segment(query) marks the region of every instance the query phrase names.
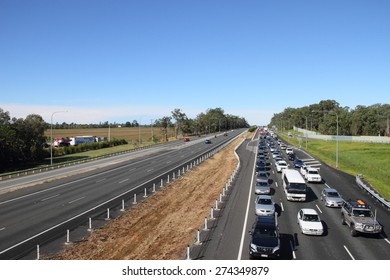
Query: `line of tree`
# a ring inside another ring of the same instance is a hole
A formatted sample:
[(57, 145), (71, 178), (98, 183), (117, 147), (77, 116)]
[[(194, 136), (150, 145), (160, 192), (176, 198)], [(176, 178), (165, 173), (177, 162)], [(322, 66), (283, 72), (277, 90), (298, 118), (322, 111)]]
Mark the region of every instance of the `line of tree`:
[(337, 131), (337, 120), (339, 128), (339, 135), (360, 136), (384, 136), (389, 134), (390, 104), (376, 104), (369, 106), (364, 106), (360, 105), (353, 109), (346, 107), (341, 107), (339, 103), (334, 100), (323, 100), (318, 103), (298, 108), (287, 108), (282, 112), (274, 114), (269, 125), (270, 127), (274, 126), (280, 129), (291, 130), (294, 126), (318, 132), (322, 134), (332, 135), (336, 135)]
[[(34, 114), (28, 115), (25, 119), (21, 118), (11, 118), (9, 113), (0, 108), (0, 173), (4, 170), (12, 170), (12, 168), (19, 168), (21, 164), (25, 164), (30, 165), (34, 163), (39, 162), (48, 157), (47, 143), (51, 141), (44, 136), (45, 130), (50, 129), (51, 124), (44, 121), (40, 115)], [(176, 134), (176, 138), (181, 134), (192, 135), (210, 133), (249, 126), (245, 119), (234, 115), (225, 114), (223, 109), (219, 108), (209, 109), (204, 113), (199, 114), (195, 119), (189, 119), (181, 109), (175, 109), (171, 112), (171, 116), (163, 117), (155, 121), (153, 125), (160, 128), (167, 139), (167, 129), (175, 127)], [(121, 124), (117, 123), (112, 124), (107, 122), (96, 124), (79, 124), (71, 123), (53, 124), (53, 129), (96, 128), (106, 128), (111, 126), (137, 127), (141, 125), (136, 121)]]
[(237, 128), (247, 128), (249, 125), (245, 118), (228, 114), (225, 114), (224, 110), (220, 108), (207, 109), (205, 113), (199, 113), (195, 119), (188, 118), (184, 112), (181, 109), (177, 108), (171, 112), (172, 116), (166, 116), (155, 121), (154, 125), (161, 128), (163, 136), (167, 137), (167, 130), (170, 126), (175, 128), (175, 134), (176, 138), (180, 135), (198, 135), (212, 133), (229, 130)]
[(36, 162), (42, 160), (46, 155), (44, 148), (47, 139), (44, 136), (44, 132), (46, 128), (46, 123), (41, 116), (34, 114), (28, 115), (25, 119), (19, 118), (20, 119), (10, 117), (9, 113), (0, 108), (0, 170), (10, 170), (11, 167), (18, 166), (22, 163), (30, 162)]

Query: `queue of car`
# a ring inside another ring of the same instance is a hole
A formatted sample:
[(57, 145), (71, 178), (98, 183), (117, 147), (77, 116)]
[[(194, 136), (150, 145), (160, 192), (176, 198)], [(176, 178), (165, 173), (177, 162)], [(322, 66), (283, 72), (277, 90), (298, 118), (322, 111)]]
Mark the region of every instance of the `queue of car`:
[[(277, 214), (274, 202), (271, 195), (271, 188), (268, 173), (270, 169), (270, 165), (274, 165), (277, 172), (283, 175), (283, 171), (290, 168), (299, 170), (298, 174), (301, 174), (304, 180), (309, 183), (324, 183), (318, 169), (310, 165), (306, 165), (304, 161), (296, 157), (293, 148), (284, 144), (279, 139), (277, 143), (270, 137), (264, 136), (260, 138), (256, 167), (255, 208), (256, 220), (250, 232), (249, 258), (262, 257), (268, 258), (273, 257), (278, 257), (280, 253), (280, 244), (277, 219)], [(361, 200), (347, 204), (340, 194), (335, 188), (325, 187), (321, 190), (320, 199), (326, 207), (333, 208), (341, 208), (342, 218), (342, 224), (346, 224), (350, 227), (352, 236), (356, 236), (358, 232), (377, 233), (383, 229), (376, 220), (372, 221), (374, 214), (367, 215), (365, 212), (363, 217), (357, 225), (348, 221), (359, 212), (350, 210), (350, 214), (348, 214), (348, 205), (356, 205), (366, 210), (370, 207)], [(297, 223), (302, 234), (320, 236), (324, 235), (324, 226), (321, 218), (319, 214), (315, 209), (304, 207), (297, 212)], [(282, 156), (284, 152), (289, 161), (284, 160)], [(273, 160), (272, 164), (268, 161)]]

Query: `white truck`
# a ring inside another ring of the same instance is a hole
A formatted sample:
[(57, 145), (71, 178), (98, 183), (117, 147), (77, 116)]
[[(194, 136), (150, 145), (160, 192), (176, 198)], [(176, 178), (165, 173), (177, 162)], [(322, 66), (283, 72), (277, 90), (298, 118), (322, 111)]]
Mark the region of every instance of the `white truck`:
[(78, 144), (83, 144), (92, 143), (96, 142), (96, 137), (94, 136), (75, 136), (70, 138), (70, 145), (75, 146), (80, 145)]

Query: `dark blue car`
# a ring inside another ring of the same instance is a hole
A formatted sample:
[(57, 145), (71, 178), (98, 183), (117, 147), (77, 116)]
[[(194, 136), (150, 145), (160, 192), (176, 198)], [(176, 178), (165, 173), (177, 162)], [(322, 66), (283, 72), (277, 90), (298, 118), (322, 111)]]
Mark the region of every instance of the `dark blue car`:
[(304, 162), (303, 161), (299, 159), (295, 159), (294, 162), (294, 167), (297, 168), (301, 168), (304, 164)]

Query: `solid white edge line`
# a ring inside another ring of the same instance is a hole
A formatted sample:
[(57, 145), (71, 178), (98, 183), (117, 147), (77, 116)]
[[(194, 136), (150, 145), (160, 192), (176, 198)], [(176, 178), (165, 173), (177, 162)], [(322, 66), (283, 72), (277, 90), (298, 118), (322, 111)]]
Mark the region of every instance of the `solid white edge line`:
[(246, 230), (248, 219), (249, 210), (251, 202), (250, 199), (251, 193), (252, 195), (252, 190), (254, 179), (255, 170), (257, 154), (258, 152), (258, 144), (256, 150), (256, 151), (254, 159), (254, 165), (252, 175), (251, 184), (249, 190), (247, 207), (245, 216), (242, 234), (240, 244), (237, 260), (241, 260), (242, 256), (242, 252), (244, 244), (245, 234), (246, 236)]
[(344, 244), (344, 248), (347, 252), (351, 258), (352, 260), (356, 260), (355, 259), (346, 246)]

